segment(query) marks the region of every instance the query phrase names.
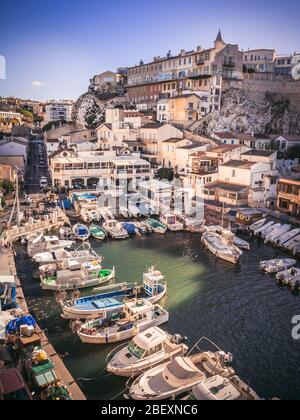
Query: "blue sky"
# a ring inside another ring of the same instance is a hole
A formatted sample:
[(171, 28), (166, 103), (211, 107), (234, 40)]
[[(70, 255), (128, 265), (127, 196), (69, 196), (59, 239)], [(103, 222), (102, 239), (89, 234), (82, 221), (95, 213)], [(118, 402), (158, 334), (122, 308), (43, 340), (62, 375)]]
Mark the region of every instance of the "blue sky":
[(91, 77), (106, 70), (114, 70), (118, 67), (135, 65), (142, 58), (146, 61), (156, 55), (164, 56), (169, 49), (176, 54), (181, 48), (193, 49), (198, 45), (205, 47), (211, 46), (220, 27), (225, 41), (239, 44), (241, 49), (256, 48), (275, 48), (280, 54), (300, 50), (300, 0), (271, 0), (244, 2), (237, 0), (216, 0), (211, 2), (199, 0), (180, 1), (176, 0), (127, 0), (115, 0), (111, 2), (99, 0), (50, 0), (17, 0), (13, 1), (1, 0), (0, 55), (5, 57), (7, 65), (6, 80), (0, 80), (0, 96), (16, 96), (35, 99), (69, 98), (74, 99), (86, 91)]

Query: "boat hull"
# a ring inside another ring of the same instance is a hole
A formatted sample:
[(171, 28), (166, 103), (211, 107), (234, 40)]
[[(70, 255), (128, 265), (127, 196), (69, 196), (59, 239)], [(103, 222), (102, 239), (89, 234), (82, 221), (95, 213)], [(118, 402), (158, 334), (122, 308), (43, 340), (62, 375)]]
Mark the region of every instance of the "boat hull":
[(111, 275), (108, 276), (104, 278), (97, 278), (88, 280), (84, 280), (81, 282), (72, 283), (71, 281), (64, 284), (50, 284), (44, 281), (44, 279), (41, 279), (41, 286), (43, 290), (53, 291), (57, 291), (62, 290), (68, 291), (87, 288), (92, 287), (99, 286), (107, 283), (115, 279), (115, 273), (116, 272), (112, 271)]
[(207, 241), (205, 237), (202, 237), (202, 242), (207, 249), (214, 255), (219, 258), (227, 262), (229, 262), (233, 264), (237, 264), (239, 260), (239, 259), (237, 256), (233, 255), (229, 255), (220, 251), (216, 250), (211, 244), (209, 241)]

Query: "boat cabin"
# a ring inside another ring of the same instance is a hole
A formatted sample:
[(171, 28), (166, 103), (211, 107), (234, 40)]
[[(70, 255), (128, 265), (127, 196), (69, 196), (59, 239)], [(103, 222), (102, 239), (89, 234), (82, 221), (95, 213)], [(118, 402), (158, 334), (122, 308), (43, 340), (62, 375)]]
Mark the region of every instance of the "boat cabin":
[(126, 318), (133, 322), (137, 321), (139, 322), (147, 319), (152, 316), (155, 307), (149, 302), (147, 300), (143, 299), (139, 299), (131, 302), (126, 303), (124, 307), (124, 311), (125, 315)]
[(144, 359), (152, 355), (152, 354), (156, 354), (160, 352), (164, 349), (164, 342), (166, 341), (167, 337), (166, 333), (159, 329), (154, 327), (142, 333), (135, 337), (128, 347), (129, 354), (139, 359)]
[(164, 277), (160, 271), (156, 271), (152, 266), (148, 271), (147, 273), (144, 273), (143, 278), (144, 288), (147, 295), (151, 297), (157, 295), (162, 292), (161, 291), (161, 283), (164, 279)]

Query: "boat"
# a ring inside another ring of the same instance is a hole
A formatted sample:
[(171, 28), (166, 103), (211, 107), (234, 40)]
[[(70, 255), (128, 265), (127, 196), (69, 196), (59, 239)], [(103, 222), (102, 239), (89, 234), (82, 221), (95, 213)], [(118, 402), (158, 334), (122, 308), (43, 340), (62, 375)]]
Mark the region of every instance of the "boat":
[(84, 243), (84, 247), (80, 246), (77, 250), (72, 251), (68, 251), (62, 248), (57, 249), (50, 252), (46, 252), (33, 255), (33, 260), (39, 264), (43, 264), (60, 263), (66, 260), (71, 259), (75, 259), (82, 262), (87, 261), (94, 261), (95, 259), (103, 261), (103, 257), (98, 255), (95, 251), (91, 249), (90, 245), (88, 243)]
[[(209, 225), (207, 226), (203, 226), (203, 230), (207, 232), (214, 232), (219, 234), (220, 235), (229, 235), (231, 231), (222, 227), (223, 226), (213, 225)], [(233, 244), (239, 248), (241, 249), (250, 250), (250, 244), (246, 241), (234, 235), (233, 240)]]
[(150, 204), (149, 203), (145, 203), (144, 205), (150, 215), (153, 216), (159, 215), (159, 210)]
[(140, 235), (140, 233), (138, 229), (134, 223), (130, 223), (126, 222), (121, 224), (124, 229), (125, 229), (129, 236), (134, 235)]
[(44, 232), (37, 232), (33, 234), (31, 234), (23, 238), (21, 242), (23, 244), (27, 244), (31, 243), (34, 244), (38, 242), (43, 238), (44, 234)]
[(134, 225), (139, 233), (143, 235), (146, 234), (150, 233), (152, 232), (148, 226), (147, 226), (146, 222), (133, 222)]
[(291, 230), (291, 225), (287, 224), (285, 225), (281, 225), (266, 236), (265, 241), (265, 243), (272, 242), (276, 243), (277, 240), (282, 236), (287, 233)]
[(142, 215), (142, 216), (147, 217), (149, 217), (151, 214), (148, 209), (144, 203), (141, 203), (137, 206), (139, 210)]
[(205, 232), (202, 236), (202, 242), (210, 252), (219, 258), (232, 263), (236, 264), (239, 260), (243, 253), (233, 242), (234, 238), (234, 234), (229, 231), (221, 233), (222, 235), (212, 232)]
[(54, 264), (40, 267), (40, 273), (41, 287), (45, 290), (51, 290), (55, 291), (62, 290), (73, 290), (102, 285), (110, 281), (115, 279), (115, 270), (103, 269), (101, 265), (100, 261), (82, 263), (72, 260), (58, 265), (60, 264)]
[(120, 223), (116, 220), (106, 220), (108, 221), (104, 222), (103, 227), (108, 234), (114, 239), (120, 240), (123, 239), (127, 239), (129, 236), (127, 232), (123, 227), (121, 223)]
[(87, 226), (80, 224), (76, 224), (73, 228), (73, 232), (77, 240), (86, 241), (90, 236), (90, 232)]
[(177, 357), (172, 360), (155, 367), (149, 370), (136, 379), (132, 384), (128, 383), (129, 391), (129, 397), (135, 400), (162, 400), (173, 399), (177, 396), (183, 396), (190, 393), (193, 388), (208, 377), (219, 375), (223, 378), (230, 378), (234, 376), (236, 372), (228, 365), (232, 360), (232, 354), (225, 354), (222, 350), (212, 351), (203, 351), (199, 349), (197, 354), (192, 353), (201, 341), (207, 339), (203, 336), (186, 357)]
[(60, 228), (59, 233), (59, 238), (62, 240), (74, 240), (75, 238), (75, 237), (72, 231), (71, 227), (64, 226)]
[(123, 311), (125, 303), (132, 299), (138, 298), (145, 299), (154, 304), (158, 302), (166, 295), (167, 289), (167, 285), (163, 284), (164, 278), (161, 272), (154, 269), (152, 266), (147, 272), (143, 274), (143, 284), (138, 286), (136, 285), (130, 285), (126, 283), (115, 286), (116, 290), (112, 291), (99, 293), (91, 296), (82, 297), (70, 302), (66, 302), (62, 303), (63, 317), (67, 319), (85, 319), (104, 318)]
[(146, 222), (147, 226), (155, 233), (161, 234), (165, 234), (167, 231), (167, 226), (162, 223), (157, 221), (158, 220), (152, 219), (148, 219)]
[(283, 259), (275, 259), (266, 261), (262, 261), (260, 264), (260, 270), (264, 272), (271, 273), (278, 273), (282, 271), (284, 271), (296, 265), (297, 261), (293, 259), (281, 258)]
[(269, 234), (273, 232), (282, 226), (281, 223), (276, 223), (278, 224), (272, 224), (274, 225), (270, 226), (263, 231), (260, 236), (262, 237), (260, 238), (266, 239), (266, 238)]
[(277, 273), (276, 278), (281, 284), (289, 285), (292, 280), (297, 279), (300, 277), (300, 269), (294, 267), (287, 270)]
[(104, 221), (106, 221), (114, 219), (114, 217), (111, 211), (111, 208), (107, 207), (101, 207), (103, 208), (99, 208), (99, 211), (101, 216)]
[(132, 215), (130, 211), (125, 207), (124, 206), (120, 206), (119, 211), (120, 215), (124, 217), (126, 219), (128, 219), (132, 217)]
[(148, 301), (144, 299), (134, 299), (133, 301), (125, 304), (123, 313), (119, 317), (107, 319), (98, 319), (87, 322), (80, 327), (77, 333), (81, 341), (86, 344), (107, 344), (119, 342), (131, 339), (131, 338), (153, 326), (159, 326), (169, 321), (169, 312), (156, 304), (152, 304)]
[(91, 221), (89, 210), (88, 210), (84, 208), (82, 209), (81, 209), (80, 213), (81, 219), (82, 219), (84, 223), (90, 223)]
[(291, 239), (287, 242), (284, 244), (284, 248), (290, 251), (292, 251), (294, 247), (300, 243), (300, 234)]
[(215, 375), (202, 381), (194, 387), (192, 392), (186, 400), (207, 401), (235, 401), (240, 400), (259, 401), (262, 399), (250, 387), (237, 376), (234, 376), (230, 378), (225, 378), (219, 375)]
[(253, 232), (259, 229), (263, 226), (264, 226), (267, 220), (267, 218), (262, 218), (264, 219), (261, 219), (257, 221), (250, 226), (249, 227), (249, 231)]
[[(285, 247), (286, 244), (291, 240), (299, 235), (300, 235), (300, 229), (298, 228), (297, 228), (287, 232), (287, 233), (279, 237), (276, 242), (276, 245), (280, 247)], [(300, 236), (299, 239), (300, 241)]]
[(182, 231), (184, 230), (184, 226), (183, 223), (179, 222), (179, 221), (176, 215), (172, 213), (169, 212), (164, 214), (160, 217), (160, 221), (165, 225), (166, 225), (169, 230), (174, 232), (177, 231)]
[(71, 247), (74, 243), (74, 241), (66, 240), (61, 240), (56, 236), (46, 236), (42, 235), (39, 241), (34, 241), (28, 244), (27, 249), (28, 255), (31, 257), (38, 253), (45, 252), (50, 252), (63, 248), (70, 249)]
[(106, 231), (101, 227), (97, 225), (93, 224), (92, 224), (89, 230), (90, 230), (90, 233), (93, 238), (98, 240), (102, 240), (106, 239), (107, 235)]
[(139, 218), (141, 215), (141, 213), (138, 207), (133, 203), (129, 202), (128, 205), (128, 209), (134, 218)]
[(107, 357), (106, 361), (107, 365), (107, 371), (121, 377), (135, 377), (156, 366), (167, 361), (173, 360), (176, 357), (185, 355), (188, 351), (188, 346), (184, 344), (186, 338), (179, 335), (170, 335), (157, 327), (153, 327), (140, 333), (128, 344), (120, 346), (112, 351)]
[(178, 218), (184, 225), (184, 229), (189, 232), (192, 233), (202, 233), (203, 231), (203, 227), (204, 221), (200, 219), (198, 219), (184, 215), (180, 216), (178, 216)]
[(263, 232), (270, 227), (271, 227), (276, 224), (275, 223), (274, 221), (269, 221), (269, 222), (260, 227), (253, 230), (253, 232), (255, 236), (259, 236), (262, 235)]
[(92, 209), (94, 210), (89, 210), (89, 217), (90, 221), (95, 222), (100, 222), (102, 218), (99, 210), (97, 209)]

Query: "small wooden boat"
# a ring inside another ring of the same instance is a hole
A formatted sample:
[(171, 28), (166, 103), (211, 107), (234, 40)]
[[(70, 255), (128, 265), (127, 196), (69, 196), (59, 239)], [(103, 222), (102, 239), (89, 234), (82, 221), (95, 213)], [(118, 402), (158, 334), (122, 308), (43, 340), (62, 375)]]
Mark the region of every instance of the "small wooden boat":
[(205, 246), (211, 253), (219, 258), (234, 264), (238, 262), (243, 253), (233, 242), (234, 240), (234, 235), (229, 231), (226, 233), (222, 232), (222, 235), (212, 232), (205, 232), (202, 236), (202, 242)]
[(120, 223), (116, 220), (107, 220), (103, 225), (103, 227), (108, 234), (114, 239), (119, 240), (127, 239), (129, 236), (127, 232), (123, 227), (121, 223)]
[(230, 378), (225, 378), (219, 375), (217, 375), (210, 378), (204, 380), (194, 387), (192, 392), (186, 400), (209, 401), (233, 401), (242, 400), (255, 401), (259, 401), (262, 399), (250, 387), (237, 376), (234, 376)]
[(107, 364), (107, 371), (118, 376), (127, 377), (135, 377), (156, 366), (167, 361), (173, 360), (176, 357), (185, 355), (188, 351), (188, 347), (184, 344), (185, 338), (179, 335), (174, 335), (172, 336), (157, 327), (153, 327), (137, 335), (129, 344), (115, 349), (108, 355), (106, 360)]
[(184, 230), (184, 226), (183, 223), (180, 222), (175, 214), (169, 212), (164, 214), (160, 217), (160, 221), (165, 225), (166, 225), (169, 230), (174, 232), (178, 231), (182, 231)]
[(129, 236), (133, 235), (137, 235), (140, 236), (140, 232), (139, 231), (134, 223), (130, 223), (126, 222), (127, 223), (122, 223), (122, 227), (126, 230)]
[(120, 215), (124, 217), (126, 219), (128, 219), (132, 217), (132, 215), (128, 209), (126, 207), (120, 206), (119, 211)]
[(141, 216), (141, 212), (137, 206), (133, 203), (129, 202), (128, 205), (128, 209), (134, 218), (139, 218)]
[(146, 222), (147, 226), (154, 232), (160, 234), (165, 234), (167, 231), (167, 226), (162, 223), (157, 221), (158, 220), (152, 219), (148, 219)]
[(106, 239), (107, 235), (106, 231), (104, 229), (97, 225), (93, 224), (90, 228), (89, 230), (90, 230), (91, 235), (93, 238), (98, 240), (102, 240)]
[(59, 232), (59, 236), (61, 240), (74, 240), (75, 238), (73, 233), (71, 227), (63, 226), (65, 227), (60, 228)]
[(138, 286), (137, 285), (123, 284), (114, 286), (116, 290), (107, 292), (107, 291), (90, 296), (79, 298), (71, 302), (67, 302), (63, 303), (63, 317), (67, 319), (87, 319), (104, 318), (109, 317), (113, 314), (121, 312), (124, 310), (124, 305), (129, 301), (136, 298), (148, 300), (150, 302), (154, 304), (158, 302), (166, 295), (167, 289), (167, 285), (163, 284), (164, 278), (161, 272), (154, 269), (152, 266), (147, 272), (143, 274), (143, 284)]
[(296, 265), (297, 261), (293, 259), (281, 258), (283, 259), (275, 259), (266, 261), (262, 261), (260, 264), (260, 271), (266, 272), (269, 273), (278, 273), (289, 269)]
[(80, 224), (76, 224), (73, 228), (73, 232), (77, 240), (86, 241), (90, 236), (90, 232), (87, 226)]
[(114, 343), (130, 339), (141, 332), (146, 330), (151, 327), (161, 325), (169, 321), (169, 314), (167, 311), (157, 304), (153, 305), (148, 301), (139, 299), (136, 299), (132, 302), (125, 304), (124, 311), (116, 320), (112, 319), (106, 320), (100, 319), (88, 322), (82, 325), (77, 334), (82, 342), (88, 344), (105, 344)]

